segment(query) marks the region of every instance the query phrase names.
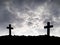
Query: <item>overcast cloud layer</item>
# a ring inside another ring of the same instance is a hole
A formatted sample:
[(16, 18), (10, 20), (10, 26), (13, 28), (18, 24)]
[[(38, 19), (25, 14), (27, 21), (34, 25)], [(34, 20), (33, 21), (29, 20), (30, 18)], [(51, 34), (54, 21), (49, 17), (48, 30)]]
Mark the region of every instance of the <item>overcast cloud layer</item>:
[(46, 29), (44, 29), (44, 27), (48, 21), (52, 22), (50, 23), (54, 25), (54, 28), (51, 29), (51, 35), (60, 36), (60, 0), (0, 0), (0, 34), (3, 35), (8, 34), (8, 30), (6, 28), (8, 25), (9, 24), (11, 23), (14, 28), (14, 30), (12, 30), (12, 34), (15, 35), (42, 35), (46, 34)]

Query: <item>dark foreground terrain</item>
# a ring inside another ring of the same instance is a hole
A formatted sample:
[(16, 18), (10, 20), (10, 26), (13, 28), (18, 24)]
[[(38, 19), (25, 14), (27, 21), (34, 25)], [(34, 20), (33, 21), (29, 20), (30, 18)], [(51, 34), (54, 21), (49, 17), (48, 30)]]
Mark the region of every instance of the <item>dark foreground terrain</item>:
[(10, 36), (12, 37), (8, 36), (3, 36), (1, 37), (0, 38), (0, 44), (9, 45), (57, 45), (55, 44), (59, 45), (60, 43), (60, 38), (59, 37), (55, 37), (51, 36), (52, 37), (46, 36), (32, 36), (34, 37), (30, 36), (26, 37), (27, 36), (19, 36), (21, 37), (17, 36)]
[(5, 44), (11, 45), (16, 43), (18, 45), (22, 44), (22, 45), (24, 44), (33, 45), (31, 44), (35, 45), (33, 44), (40, 45), (40, 44), (44, 45), (42, 44), (47, 45), (58, 44), (56, 45), (60, 44), (60, 38), (59, 37), (49, 36), (45, 36), (47, 35), (43, 36), (27, 36), (29, 37), (25, 36), (1, 36), (0, 39), (0, 43)]
[(0, 40), (31, 40), (29, 41), (33, 40), (37, 40), (35, 41), (41, 40), (39, 41), (43, 40), (47, 40), (45, 41), (51, 40), (51, 41), (55, 40), (59, 40), (60, 42), (60, 37), (48, 36), (44, 35), (46, 36), (2, 36), (1, 35)]

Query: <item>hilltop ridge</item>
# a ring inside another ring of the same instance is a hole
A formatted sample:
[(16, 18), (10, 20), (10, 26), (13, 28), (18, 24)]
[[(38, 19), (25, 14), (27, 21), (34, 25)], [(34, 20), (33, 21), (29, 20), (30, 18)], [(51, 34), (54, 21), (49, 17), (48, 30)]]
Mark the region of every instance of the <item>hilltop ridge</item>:
[(60, 40), (60, 37), (49, 36), (45, 35), (41, 36), (10, 36), (6, 35), (8, 36), (2, 36), (1, 35), (0, 40)]

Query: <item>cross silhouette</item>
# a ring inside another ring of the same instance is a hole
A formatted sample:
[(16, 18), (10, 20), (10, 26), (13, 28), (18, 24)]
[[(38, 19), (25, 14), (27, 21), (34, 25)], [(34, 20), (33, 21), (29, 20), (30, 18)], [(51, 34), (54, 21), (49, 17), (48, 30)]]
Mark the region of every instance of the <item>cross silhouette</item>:
[(9, 36), (11, 36), (11, 29), (13, 29), (13, 26), (12, 28), (10, 23), (8, 28), (7, 26), (7, 29), (9, 29)]
[(52, 26), (54, 25), (50, 25), (50, 22), (47, 22), (47, 26), (44, 26), (44, 28), (47, 28), (47, 36), (50, 36), (50, 28), (54, 27)]

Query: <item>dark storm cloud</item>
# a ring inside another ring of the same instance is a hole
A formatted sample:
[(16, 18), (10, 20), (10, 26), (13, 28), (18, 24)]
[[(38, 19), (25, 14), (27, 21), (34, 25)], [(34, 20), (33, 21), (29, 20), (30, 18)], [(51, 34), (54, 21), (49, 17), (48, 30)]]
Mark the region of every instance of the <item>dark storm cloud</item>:
[[(38, 6), (43, 4), (43, 3), (47, 1), (48, 0), (0, 0), (0, 27), (6, 27), (7, 24), (15, 22), (15, 19), (18, 23), (18, 21), (23, 22), (25, 20), (21, 18), (20, 20), (20, 18), (16, 19), (16, 15), (14, 15), (6, 9), (6, 5), (5, 2), (11, 2), (11, 4), (9, 4), (15, 8), (18, 8), (20, 12), (24, 13), (23, 12), (24, 10), (28, 10), (27, 11), (31, 9), (31, 10), (37, 9), (35, 8), (38, 7)], [(32, 23), (29, 22), (28, 24), (30, 25)], [(29, 7), (30, 9), (26, 8)], [(26, 5), (27, 5), (27, 6), (26, 7)]]
[[(48, 19), (46, 18), (47, 17), (47, 15), (44, 16), (44, 15), (42, 16), (43, 17), (43, 19), (46, 19), (44, 21), (45, 24), (47, 21), (51, 21), (52, 23), (54, 23), (53, 17), (57, 18), (60, 17), (60, 11), (59, 10), (60, 10), (60, 6), (58, 4), (60, 4), (60, 0), (53, 0), (53, 1), (51, 0), (51, 2), (49, 3), (48, 0), (9, 0), (9, 1), (8, 0), (0, 0), (0, 25), (3, 25), (4, 27), (7, 27), (5, 26), (7, 23), (13, 23), (14, 22), (17, 21), (17, 24), (19, 22), (20, 23), (21, 22), (21, 23), (24, 22), (24, 19), (21, 18), (16, 19), (16, 15), (14, 15), (5, 8), (7, 6), (4, 4), (4, 2), (8, 1), (8, 2), (11, 1), (12, 3), (10, 4), (12, 6), (15, 8), (19, 9), (20, 12), (23, 13), (25, 9), (25, 14), (28, 10), (35, 10), (36, 8), (45, 3), (45, 2), (48, 2), (48, 7), (47, 8), (51, 11), (51, 16), (48, 16), (49, 18)], [(28, 25), (33, 24), (31, 22), (28, 23)], [(49, 8), (48, 8), (49, 7)]]
[(6, 11), (6, 5), (4, 4), (4, 0), (0, 0), (0, 28), (6, 28), (7, 24), (8, 24), (13, 22), (13, 18), (14, 18), (16, 17), (9, 12), (8, 11), (7, 9)]
[[(59, 0), (51, 0), (50, 2), (47, 0), (10, 0), (12, 1), (11, 5), (16, 8), (18, 8), (21, 13), (23, 14), (24, 12), (29, 14), (27, 11), (31, 10), (35, 10), (37, 8), (41, 5), (43, 5), (46, 1), (47, 5), (47, 9), (49, 9), (50, 13), (50, 17), (49, 15), (47, 20), (46, 16), (47, 18), (47, 15), (43, 16), (45, 15), (41, 15), (46, 18), (42, 18), (45, 19), (44, 22), (45, 23), (49, 21), (51, 21), (51, 23), (54, 23), (53, 17), (55, 17), (57, 19), (59, 16), (60, 18), (60, 13), (59, 9), (60, 11), (60, 6), (57, 4), (60, 4), (59, 2), (60, 2)], [(21, 19), (16, 19), (19, 20)], [(48, 2), (48, 3), (47, 4), (47, 2)], [(31, 16), (32, 15), (30, 15), (30, 16)], [(18, 22), (18, 21), (17, 20), (17, 22)]]
[[(39, 6), (43, 4), (46, 2), (46, 0), (11, 0), (12, 2), (10, 5), (11, 5), (11, 7), (16, 8), (21, 12), (20, 16), (23, 15), (24, 13), (27, 13), (29, 16), (32, 16), (33, 15), (33, 13), (30, 14), (30, 13), (28, 13), (29, 10), (35, 10)], [(18, 23), (18, 20), (20, 20), (20, 18), (14, 20), (17, 20), (17, 23)], [(31, 23), (28, 23), (30, 25)], [(24, 20), (22, 22), (24, 22)], [(12, 9), (13, 10), (13, 9)], [(21, 22), (21, 21), (20, 21)]]
[(26, 3), (26, 4), (37, 3), (35, 4), (40, 4), (46, 2), (48, 0), (12, 0), (14, 4), (15, 3), (16, 4), (20, 4), (20, 5), (24, 3), (25, 1)]
[(16, 8), (17, 7), (19, 10), (21, 8), (22, 11), (24, 7), (25, 9), (26, 4), (29, 8), (34, 9), (36, 9), (34, 8), (44, 3), (45, 2), (47, 1), (45, 0), (12, 0), (12, 1)]
[[(44, 20), (45, 18), (44, 23), (47, 23), (49, 20), (54, 26), (59, 27), (60, 25), (60, 2), (59, 4), (60, 0), (54, 0), (49, 3), (48, 4), (47, 10), (48, 8), (50, 12), (50, 15), (48, 16), (46, 15), (42, 17), (45, 17)], [(46, 18), (47, 16), (48, 18), (49, 19)], [(55, 22), (54, 20), (55, 17)]]
[(58, 4), (59, 5), (60, 4), (60, 0), (53, 0), (53, 2)]

